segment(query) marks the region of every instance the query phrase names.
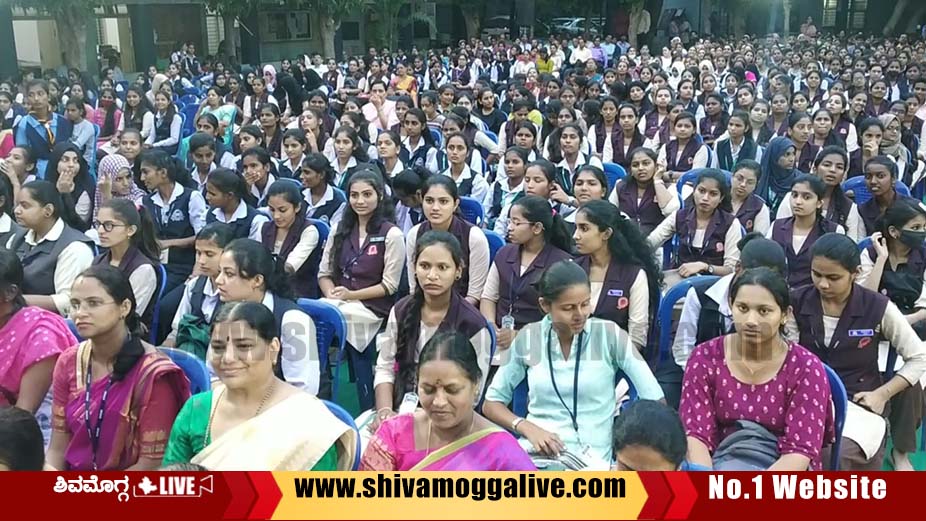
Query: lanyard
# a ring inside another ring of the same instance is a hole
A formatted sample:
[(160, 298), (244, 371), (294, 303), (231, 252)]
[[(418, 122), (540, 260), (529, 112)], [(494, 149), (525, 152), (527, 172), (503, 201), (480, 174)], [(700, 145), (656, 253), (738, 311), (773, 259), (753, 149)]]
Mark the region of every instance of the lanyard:
[(573, 395), (573, 405), (571, 410), (566, 403), (557, 387), (552, 360), (552, 324), (547, 337), (548, 364), (551, 382), (555, 393), (560, 402), (566, 410), (570, 417), (572, 424), (574, 430), (578, 436), (579, 431), (577, 422), (578, 412), (577, 406), (579, 374), (581, 356), (584, 338), (584, 330), (579, 336), (577, 348), (575, 354), (575, 365)]
[(92, 467), (94, 471), (98, 470), (97, 461), (97, 455), (108, 395), (113, 382), (113, 378), (111, 374), (102, 395), (99, 411), (97, 417), (97, 422), (95, 427), (91, 426), (90, 408), (91, 404), (92, 363), (92, 362), (88, 364), (85, 391), (85, 403), (84, 418), (88, 436), (90, 439), (92, 451)]
[(520, 255), (516, 269), (515, 274), (509, 289), (509, 305), (508, 314), (512, 316), (515, 301), (521, 290), (527, 278), (526, 276), (531, 269), (529, 265), (523, 274), (520, 273), (521, 268), (520, 261)]
[(349, 272), (364, 254), (370, 243), (371, 238), (375, 235), (371, 233), (367, 235), (367, 236), (363, 243), (360, 245), (359, 252), (348, 260), (344, 265), (341, 272), (342, 276), (345, 280), (350, 280), (352, 277)]

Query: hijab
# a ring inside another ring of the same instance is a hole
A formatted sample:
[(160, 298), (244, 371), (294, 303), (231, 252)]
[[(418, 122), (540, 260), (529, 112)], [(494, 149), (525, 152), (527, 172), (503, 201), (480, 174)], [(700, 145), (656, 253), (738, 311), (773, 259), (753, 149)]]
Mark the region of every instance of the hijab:
[(761, 172), (756, 191), (758, 195), (766, 200), (774, 211), (790, 190), (796, 177), (799, 172), (794, 168), (788, 169), (781, 167), (778, 163), (779, 158), (786, 153), (789, 148), (796, 148), (794, 143), (788, 137), (775, 137), (770, 142), (762, 158)]
[[(125, 170), (132, 172), (132, 165), (125, 157), (120, 154), (111, 154), (101, 159), (98, 168), (98, 177), (107, 176), (111, 182), (120, 171)], [(134, 181), (134, 175), (130, 179), (130, 187), (128, 195), (122, 195), (111, 192), (111, 198), (116, 199), (124, 198), (130, 200), (137, 205), (142, 204), (144, 198), (146, 194), (142, 189), (138, 188)], [(95, 194), (95, 202), (93, 212), (93, 219), (96, 220), (102, 201), (101, 193), (98, 189)]]
[[(899, 163), (906, 163), (907, 156), (904, 149), (905, 148), (901, 141), (901, 132), (899, 132), (896, 140), (889, 141), (885, 132), (880, 145), (880, 153), (891, 157)], [(890, 113), (885, 113), (877, 117), (886, 130), (886, 127), (895, 120), (899, 120), (896, 115)], [(901, 121), (901, 129), (903, 128)]]
[(268, 93), (272, 93), (275, 89), (277, 83), (276, 80), (276, 76), (277, 74), (274, 66), (269, 64), (263, 66), (262, 72), (265, 75), (270, 72), (270, 80), (266, 84), (266, 89)]

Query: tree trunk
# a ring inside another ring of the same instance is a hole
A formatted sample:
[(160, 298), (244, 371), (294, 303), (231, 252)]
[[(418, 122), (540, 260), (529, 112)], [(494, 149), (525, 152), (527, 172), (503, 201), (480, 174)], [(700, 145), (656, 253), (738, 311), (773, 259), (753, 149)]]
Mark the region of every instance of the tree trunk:
[(790, 33), (791, 4), (791, 0), (784, 0), (783, 3), (784, 18), (783, 23), (783, 35), (787, 37)]
[(909, 0), (899, 0), (895, 5), (891, 16), (882, 31), (882, 35), (888, 35), (892, 33), (894, 29), (901, 20), (904, 13), (909, 3)]
[(82, 70), (95, 70), (88, 61), (87, 50), (87, 35), (89, 18), (86, 11), (76, 7), (66, 7), (54, 14), (60, 45), (62, 49), (64, 63), (70, 67), (75, 67)]
[(237, 48), (238, 37), (237, 33), (238, 31), (235, 25), (236, 16), (229, 14), (224, 14), (223, 19), (225, 39), (226, 45), (225, 49), (226, 55), (226, 59), (230, 59), (235, 57), (238, 55)]
[(335, 20), (330, 16), (323, 16), (320, 25), (323, 47), (323, 55), (326, 59), (335, 57), (335, 34), (340, 26), (340, 22)]
[(479, 37), (481, 27), (480, 13), (461, 8), (467, 33), (467, 38)]

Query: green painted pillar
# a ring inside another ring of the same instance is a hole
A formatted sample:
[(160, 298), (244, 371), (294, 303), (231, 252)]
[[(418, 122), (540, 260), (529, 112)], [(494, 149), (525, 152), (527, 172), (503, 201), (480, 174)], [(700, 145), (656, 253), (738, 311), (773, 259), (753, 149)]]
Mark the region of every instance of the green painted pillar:
[(18, 64), (12, 19), (12, 14), (11, 7), (9, 3), (4, 2), (0, 4), (0, 77), (15, 77), (18, 73)]
[(133, 38), (133, 43), (135, 58), (136, 69), (140, 71), (146, 71), (148, 66), (157, 64), (157, 53), (154, 36), (154, 30), (151, 11), (149, 5), (143, 4), (130, 4), (128, 8)]
[(97, 47), (99, 45), (97, 25), (97, 20), (95, 16), (91, 16), (87, 22), (86, 49), (86, 63), (82, 65), (83, 70), (89, 71), (94, 75), (100, 70)]

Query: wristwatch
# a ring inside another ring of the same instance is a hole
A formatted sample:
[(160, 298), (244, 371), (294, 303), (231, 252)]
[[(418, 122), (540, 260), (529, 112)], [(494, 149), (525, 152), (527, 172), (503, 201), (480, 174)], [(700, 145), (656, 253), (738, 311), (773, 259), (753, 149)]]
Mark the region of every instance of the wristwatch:
[(518, 433), (517, 428), (524, 420), (525, 422), (525, 418), (521, 417), (517, 417), (512, 421), (511, 426), (511, 431)]
[(708, 264), (708, 273), (711, 275), (715, 274), (714, 273), (714, 265), (710, 264)]

